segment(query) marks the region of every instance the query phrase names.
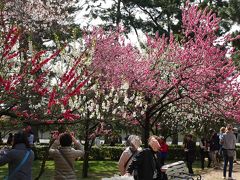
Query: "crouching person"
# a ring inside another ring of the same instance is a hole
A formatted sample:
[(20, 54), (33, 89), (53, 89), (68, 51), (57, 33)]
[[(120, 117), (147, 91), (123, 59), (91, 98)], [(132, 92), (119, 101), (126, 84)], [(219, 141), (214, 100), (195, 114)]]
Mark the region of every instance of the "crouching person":
[[(75, 173), (74, 167), (74, 163), (76, 159), (83, 156), (84, 152), (79, 142), (72, 136), (68, 133), (64, 133), (64, 134), (59, 135), (54, 142), (49, 151), (49, 155), (53, 158), (55, 165), (55, 172), (54, 179), (57, 180), (77, 180)], [(76, 149), (75, 149), (71, 147), (73, 141), (74, 144)]]

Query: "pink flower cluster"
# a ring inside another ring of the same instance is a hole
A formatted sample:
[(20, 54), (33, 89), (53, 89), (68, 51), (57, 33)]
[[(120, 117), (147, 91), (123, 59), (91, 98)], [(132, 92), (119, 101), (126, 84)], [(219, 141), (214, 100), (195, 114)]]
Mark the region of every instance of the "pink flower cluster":
[(112, 31), (107, 33), (102, 30), (94, 30), (92, 34), (86, 37), (86, 41), (89, 42), (89, 47), (94, 47), (93, 62), (93, 67), (98, 74), (101, 83), (106, 87), (116, 86), (120, 87), (123, 83), (127, 82), (132, 90), (144, 93), (148, 96), (156, 99), (155, 112), (166, 106), (175, 102), (180, 102), (188, 104), (187, 108), (193, 103), (199, 106), (207, 107), (216, 114), (239, 120), (239, 103), (234, 103), (234, 101), (239, 102), (239, 84), (236, 80), (239, 75), (235, 68), (231, 59), (226, 56), (234, 52), (228, 50), (227, 44), (232, 40), (228, 35), (222, 38), (223, 44), (217, 44), (219, 37), (215, 34), (219, 28), (220, 19), (213, 13), (207, 10), (199, 10), (197, 6), (187, 4), (183, 10), (182, 19), (183, 22), (182, 31), (183, 36), (180, 42), (171, 34), (169, 38), (164, 36), (147, 37), (147, 44), (143, 54), (129, 44), (125, 44), (120, 33)]

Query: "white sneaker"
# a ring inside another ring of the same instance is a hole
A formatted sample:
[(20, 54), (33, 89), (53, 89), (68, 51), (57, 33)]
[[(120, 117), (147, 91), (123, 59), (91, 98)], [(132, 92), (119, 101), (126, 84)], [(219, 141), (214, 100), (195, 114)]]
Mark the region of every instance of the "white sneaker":
[(226, 179), (227, 178), (223, 176), (222, 179)]
[(234, 178), (230, 177), (228, 177), (228, 180), (236, 180)]

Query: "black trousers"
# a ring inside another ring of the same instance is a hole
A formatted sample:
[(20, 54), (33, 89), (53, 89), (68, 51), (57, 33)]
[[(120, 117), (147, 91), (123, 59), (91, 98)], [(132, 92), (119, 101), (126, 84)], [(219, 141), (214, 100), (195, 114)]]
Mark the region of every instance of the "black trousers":
[(208, 166), (206, 167), (210, 167), (211, 161), (211, 159), (208, 152), (201, 151), (200, 154), (201, 168), (204, 169), (205, 165), (204, 166), (205, 162), (205, 159), (207, 156), (208, 160)]
[(187, 167), (189, 171), (190, 174), (193, 174), (193, 170), (192, 167), (193, 161), (187, 161)]

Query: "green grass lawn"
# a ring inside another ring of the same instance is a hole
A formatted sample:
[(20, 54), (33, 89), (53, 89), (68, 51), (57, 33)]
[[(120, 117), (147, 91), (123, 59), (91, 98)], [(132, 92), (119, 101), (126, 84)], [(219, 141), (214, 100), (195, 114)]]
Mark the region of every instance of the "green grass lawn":
[[(89, 178), (85, 178), (88, 180), (101, 180), (102, 177), (110, 177), (114, 175), (115, 174), (119, 174), (118, 170), (117, 163), (116, 161), (90, 161), (89, 164)], [(45, 172), (43, 174), (41, 178), (43, 180), (48, 180), (53, 179), (54, 173), (54, 162), (52, 161), (47, 161), (45, 168)], [(77, 176), (78, 179), (82, 179), (82, 161), (76, 161), (75, 168)], [(41, 161), (34, 161), (33, 170), (33, 177), (36, 178), (40, 170), (41, 165)], [(0, 167), (0, 179), (4, 179), (3, 178), (7, 173), (7, 165)], [(193, 165), (195, 174), (196, 173), (200, 173), (201, 174), (200, 168), (200, 164), (197, 160)]]
[[(85, 178), (88, 180), (99, 180), (103, 177), (110, 177), (114, 175), (114, 174), (118, 174), (117, 162), (113, 161), (90, 161), (89, 164), (89, 178)], [(45, 172), (43, 174), (41, 178), (43, 180), (48, 180), (53, 179), (54, 173), (54, 162), (52, 161), (47, 161), (45, 168)], [(82, 179), (82, 161), (76, 161), (75, 168), (76, 176), (77, 174), (77, 179)], [(41, 165), (41, 161), (34, 161), (33, 170), (33, 177), (36, 178), (40, 170)], [(4, 179), (3, 178), (7, 173), (7, 165), (0, 167), (0, 179)]]

